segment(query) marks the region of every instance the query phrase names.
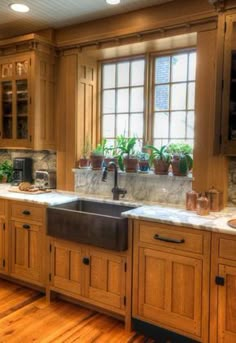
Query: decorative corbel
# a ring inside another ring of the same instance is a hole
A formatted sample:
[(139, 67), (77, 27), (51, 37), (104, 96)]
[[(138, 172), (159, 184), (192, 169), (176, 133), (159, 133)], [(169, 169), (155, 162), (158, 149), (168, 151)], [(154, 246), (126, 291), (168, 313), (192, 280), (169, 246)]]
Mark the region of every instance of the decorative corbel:
[(216, 9), (219, 13), (220, 12), (225, 10), (225, 0), (208, 0), (209, 3), (215, 7), (215, 11)]

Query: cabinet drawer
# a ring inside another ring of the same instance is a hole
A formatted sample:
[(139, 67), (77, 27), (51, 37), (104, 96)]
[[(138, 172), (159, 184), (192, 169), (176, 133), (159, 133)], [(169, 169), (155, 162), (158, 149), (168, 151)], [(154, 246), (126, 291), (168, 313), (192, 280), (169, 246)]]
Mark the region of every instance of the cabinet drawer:
[(5, 200), (1, 199), (0, 200), (0, 215), (5, 215)]
[(198, 230), (194, 230), (175, 226), (175, 227), (169, 225), (156, 223), (142, 222), (142, 220), (139, 224), (139, 241), (145, 243), (149, 243), (153, 245), (166, 247), (175, 249), (185, 251), (191, 252), (199, 254), (203, 254), (203, 242), (204, 234)]
[(22, 220), (26, 221), (28, 220), (42, 223), (44, 219), (44, 208), (39, 205), (33, 205), (29, 203), (25, 203), (13, 202), (10, 205), (10, 218), (22, 219)]
[(220, 238), (219, 241), (219, 256), (220, 258), (224, 258), (236, 261), (236, 240), (233, 240), (233, 236), (228, 239), (226, 238)]

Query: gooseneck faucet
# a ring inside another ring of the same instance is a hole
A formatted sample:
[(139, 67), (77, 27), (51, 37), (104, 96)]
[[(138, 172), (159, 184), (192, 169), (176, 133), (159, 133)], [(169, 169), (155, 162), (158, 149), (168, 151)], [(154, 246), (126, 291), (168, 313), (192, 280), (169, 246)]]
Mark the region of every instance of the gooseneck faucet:
[(113, 196), (113, 200), (119, 200), (119, 195), (122, 194), (122, 198), (124, 198), (124, 197), (127, 192), (127, 190), (122, 188), (119, 188), (118, 185), (118, 170), (117, 166), (115, 162), (111, 161), (112, 162), (109, 162), (108, 166), (106, 166), (104, 167), (102, 177), (102, 181), (104, 181), (104, 183), (107, 179), (108, 169), (108, 167), (113, 166), (114, 170), (114, 186), (112, 189)]

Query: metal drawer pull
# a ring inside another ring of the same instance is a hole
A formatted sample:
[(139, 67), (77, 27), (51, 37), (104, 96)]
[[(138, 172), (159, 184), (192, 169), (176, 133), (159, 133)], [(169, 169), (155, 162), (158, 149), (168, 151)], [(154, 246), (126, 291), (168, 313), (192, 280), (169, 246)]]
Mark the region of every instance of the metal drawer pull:
[(25, 229), (30, 229), (30, 225), (26, 224), (24, 224), (21, 226)]
[(164, 241), (167, 242), (181, 244), (179, 243), (184, 243), (185, 241), (185, 239), (174, 239), (158, 235), (159, 234), (155, 234), (153, 238), (156, 240)]
[(23, 212), (22, 210), (22, 214), (26, 215), (30, 215), (32, 213), (28, 210), (24, 210)]

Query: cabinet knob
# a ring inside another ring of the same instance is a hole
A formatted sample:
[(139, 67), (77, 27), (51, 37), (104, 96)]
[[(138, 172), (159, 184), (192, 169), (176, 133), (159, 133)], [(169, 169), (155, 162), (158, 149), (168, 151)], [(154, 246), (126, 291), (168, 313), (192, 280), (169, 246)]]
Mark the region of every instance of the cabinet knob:
[(30, 215), (32, 213), (28, 210), (24, 210), (23, 212), (22, 210), (22, 214), (25, 215)]
[(84, 257), (82, 261), (84, 263), (82, 264), (89, 265), (90, 263), (90, 261), (88, 257)]
[(24, 224), (21, 226), (25, 229), (30, 229), (30, 225), (26, 224)]

